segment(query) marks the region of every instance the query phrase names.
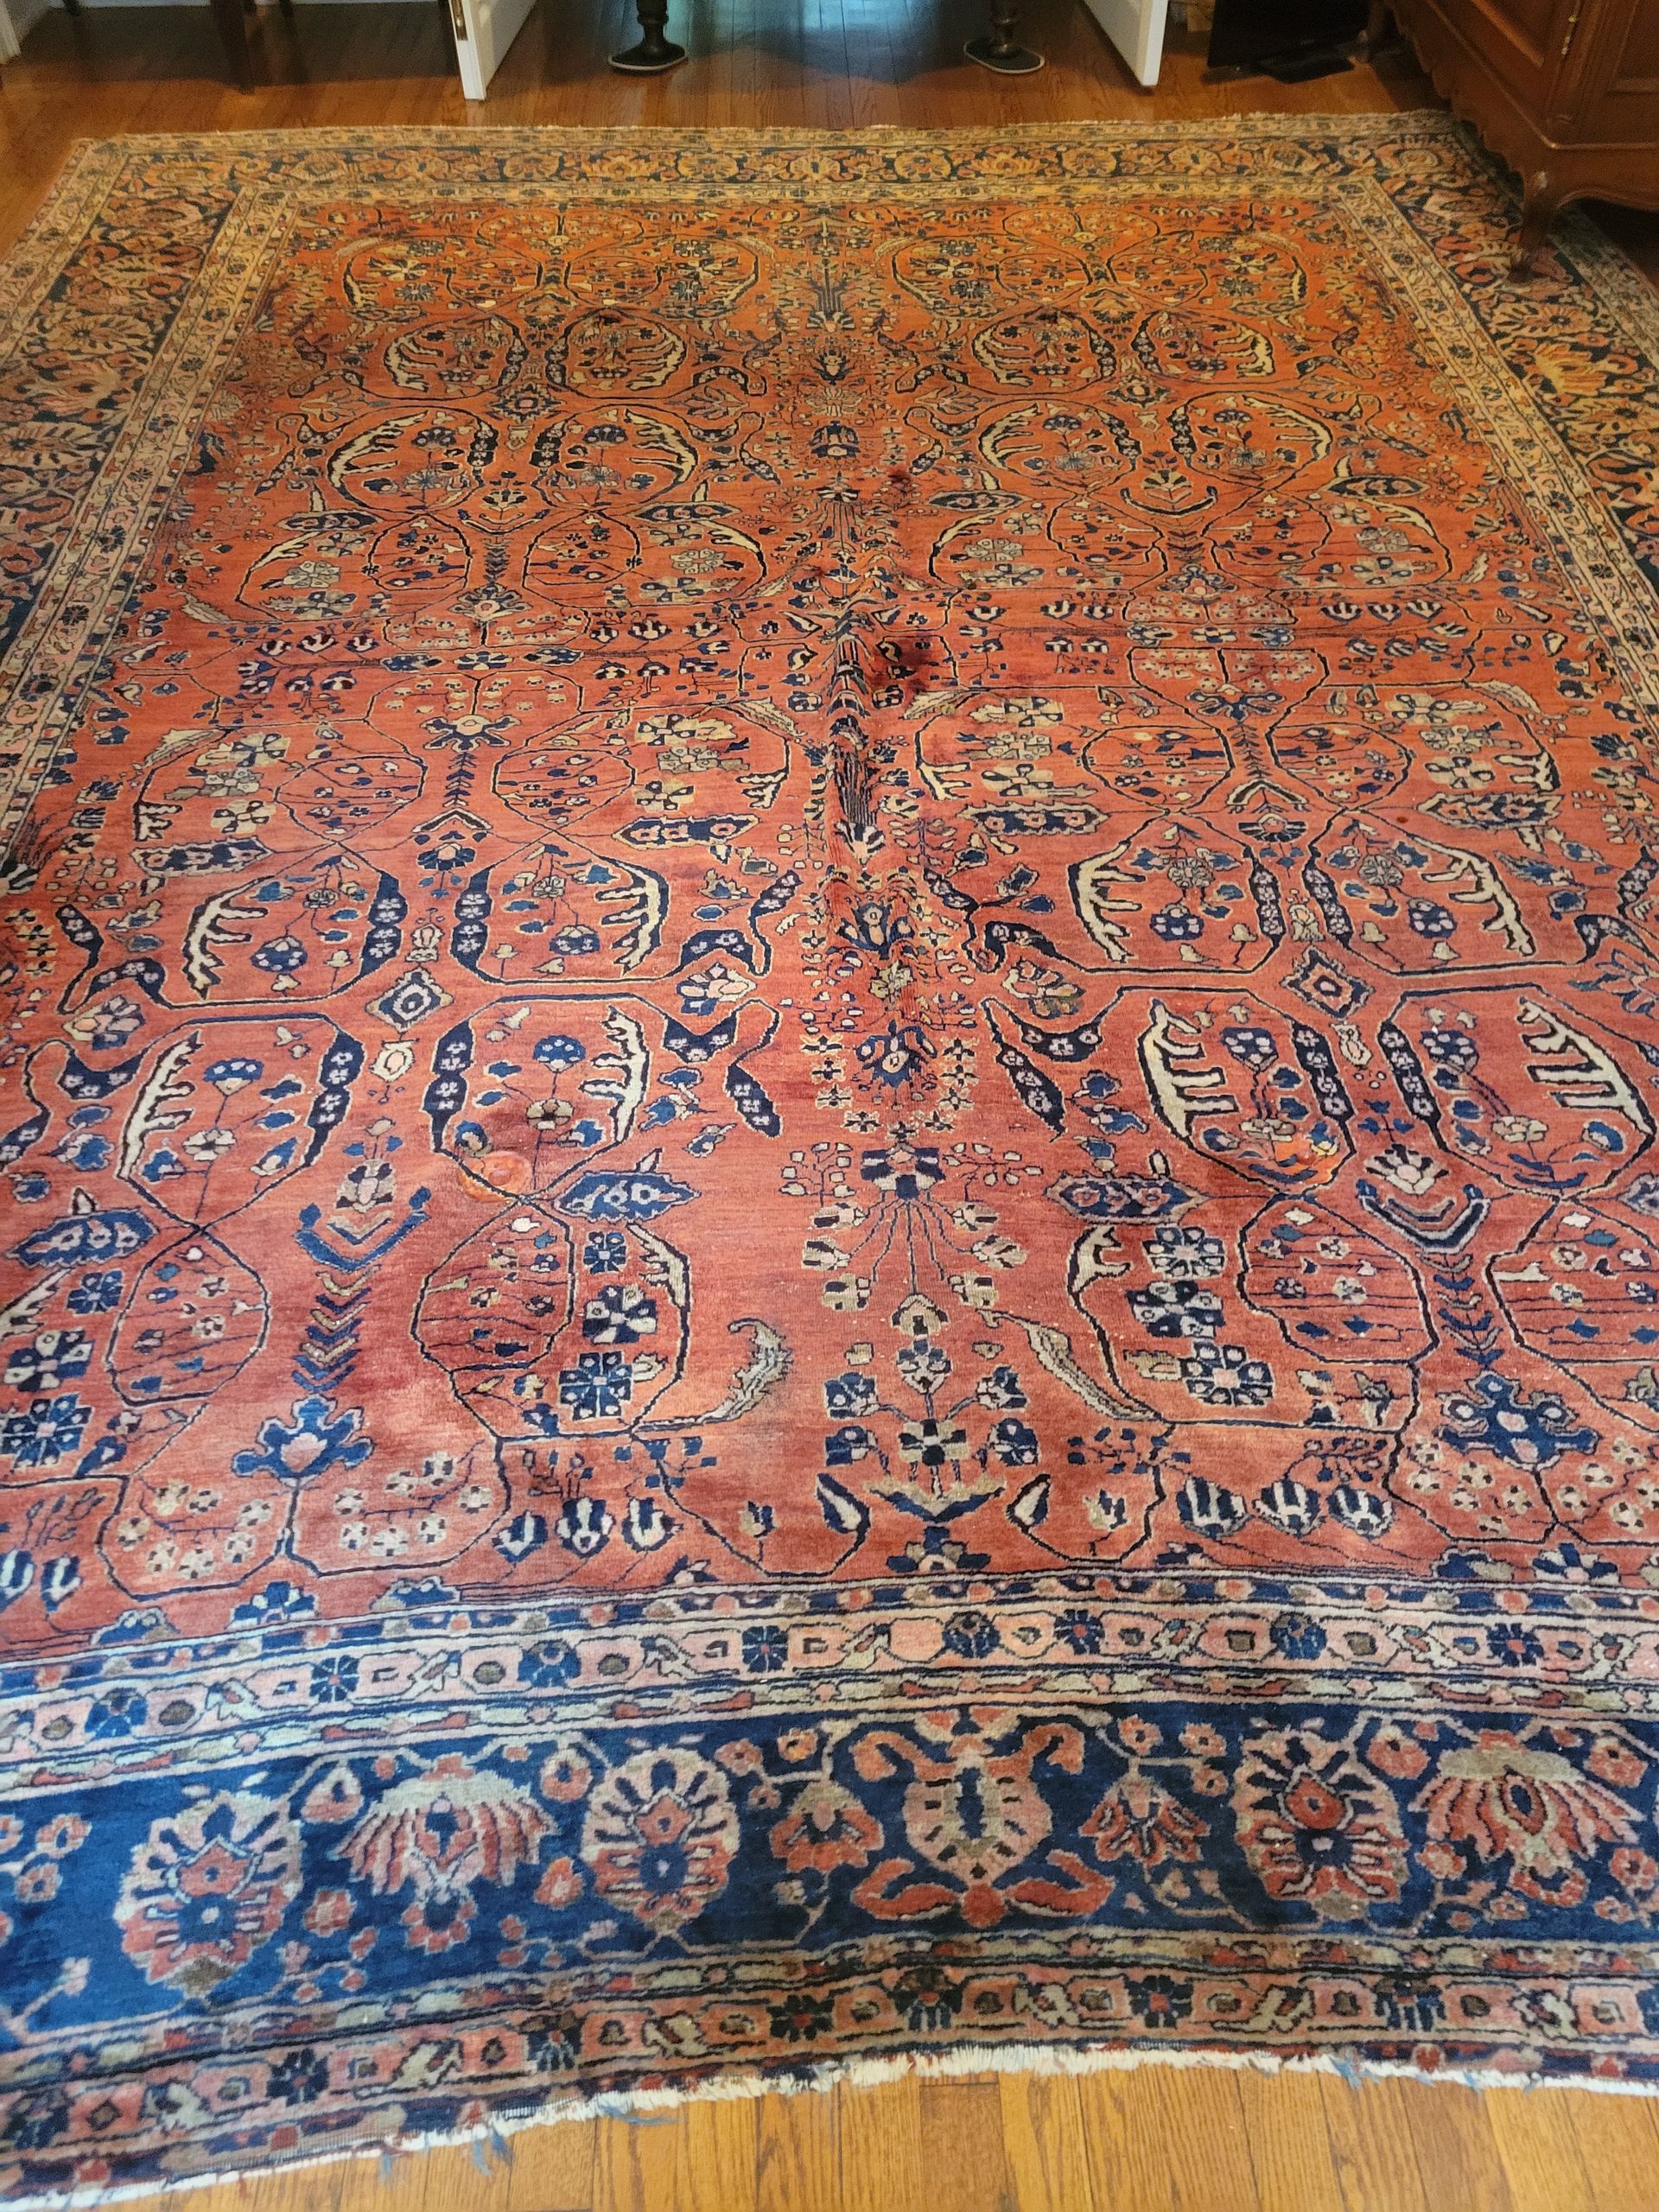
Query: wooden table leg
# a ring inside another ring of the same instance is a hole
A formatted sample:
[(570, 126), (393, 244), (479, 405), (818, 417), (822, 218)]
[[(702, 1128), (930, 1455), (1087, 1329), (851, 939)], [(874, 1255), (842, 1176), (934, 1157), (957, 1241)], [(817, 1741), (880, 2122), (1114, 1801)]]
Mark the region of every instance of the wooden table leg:
[(1521, 219), (1510, 268), (1510, 277), (1522, 278), (1535, 273), (1537, 256), (1551, 225), (1562, 203), (1560, 193), (1548, 172), (1540, 170), (1527, 181)]
[(1363, 54), (1368, 60), (1401, 41), (1389, 0), (1370, 0), (1363, 40)]
[(673, 67), (686, 58), (686, 48), (665, 38), (664, 29), (668, 15), (668, 0), (636, 0), (636, 12), (642, 33), (641, 40), (633, 47), (610, 57), (610, 67), (624, 73), (657, 73)]
[(240, 90), (251, 92), (255, 85), (242, 0), (213, 0), (213, 12), (232, 79)]
[(1019, 0), (989, 0), (990, 29), (988, 35), (969, 41), (963, 49), (969, 59), (998, 73), (1020, 74), (1032, 73), (1044, 67), (1044, 56), (1019, 44), (1014, 35), (1019, 15)]

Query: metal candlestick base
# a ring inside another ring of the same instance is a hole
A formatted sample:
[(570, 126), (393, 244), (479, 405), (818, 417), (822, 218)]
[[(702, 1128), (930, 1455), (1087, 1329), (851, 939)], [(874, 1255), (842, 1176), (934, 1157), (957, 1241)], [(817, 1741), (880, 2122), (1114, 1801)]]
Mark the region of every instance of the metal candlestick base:
[(999, 73), (1022, 74), (1033, 73), (1045, 66), (1045, 57), (1029, 49), (1011, 43), (1006, 51), (1000, 51), (997, 40), (988, 35), (967, 42), (963, 50), (968, 58), (982, 67)]
[(609, 57), (609, 66), (619, 73), (638, 74), (661, 73), (677, 67), (687, 58), (685, 48), (667, 40), (658, 29), (654, 35), (649, 33), (632, 48)]

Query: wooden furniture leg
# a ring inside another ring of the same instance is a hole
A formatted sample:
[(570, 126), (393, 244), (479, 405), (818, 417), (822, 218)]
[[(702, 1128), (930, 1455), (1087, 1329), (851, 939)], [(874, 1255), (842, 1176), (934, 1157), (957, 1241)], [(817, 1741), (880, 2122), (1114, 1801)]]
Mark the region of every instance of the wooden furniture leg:
[(1019, 15), (1019, 0), (989, 0), (990, 31), (985, 35), (969, 41), (963, 49), (969, 59), (998, 73), (1027, 74), (1044, 67), (1044, 56), (1020, 44), (1014, 35)]
[(664, 29), (668, 15), (668, 0), (636, 0), (636, 12), (643, 36), (634, 47), (610, 57), (610, 67), (624, 73), (658, 73), (673, 67), (686, 58), (686, 48), (667, 39)]
[(241, 0), (213, 0), (213, 11), (232, 79), (240, 90), (249, 92), (255, 88), (251, 51)]
[(1659, 210), (1659, 74), (1650, 64), (1656, 0), (1576, 0), (1548, 9), (1541, 0), (1388, 0), (1398, 24), (1450, 107), (1481, 133), (1490, 149), (1520, 175), (1526, 191), (1510, 266), (1512, 280), (1531, 273), (1553, 219), (1565, 204), (1589, 196)]
[(1515, 244), (1510, 270), (1510, 276), (1520, 279), (1535, 272), (1537, 254), (1561, 203), (1561, 196), (1548, 171), (1540, 170), (1529, 179), (1524, 194), (1522, 217)]

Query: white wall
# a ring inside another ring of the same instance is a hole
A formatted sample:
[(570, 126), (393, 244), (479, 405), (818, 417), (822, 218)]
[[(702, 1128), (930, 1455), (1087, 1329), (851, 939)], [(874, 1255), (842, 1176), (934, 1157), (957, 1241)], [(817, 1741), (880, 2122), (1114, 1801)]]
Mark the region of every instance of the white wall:
[(24, 37), (51, 3), (51, 0), (0, 0), (0, 61), (15, 58)]

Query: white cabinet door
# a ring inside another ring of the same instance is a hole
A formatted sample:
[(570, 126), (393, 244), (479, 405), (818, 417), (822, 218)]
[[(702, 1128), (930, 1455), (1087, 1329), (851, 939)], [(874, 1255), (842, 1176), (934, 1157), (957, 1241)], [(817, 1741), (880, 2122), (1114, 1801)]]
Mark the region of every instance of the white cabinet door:
[(1147, 88), (1155, 86), (1159, 79), (1166, 13), (1166, 0), (1087, 0), (1090, 10), (1127, 62), (1138, 82)]
[(490, 81), (533, 7), (535, 0), (449, 0), (450, 14), (464, 95), (469, 100), (484, 100)]

